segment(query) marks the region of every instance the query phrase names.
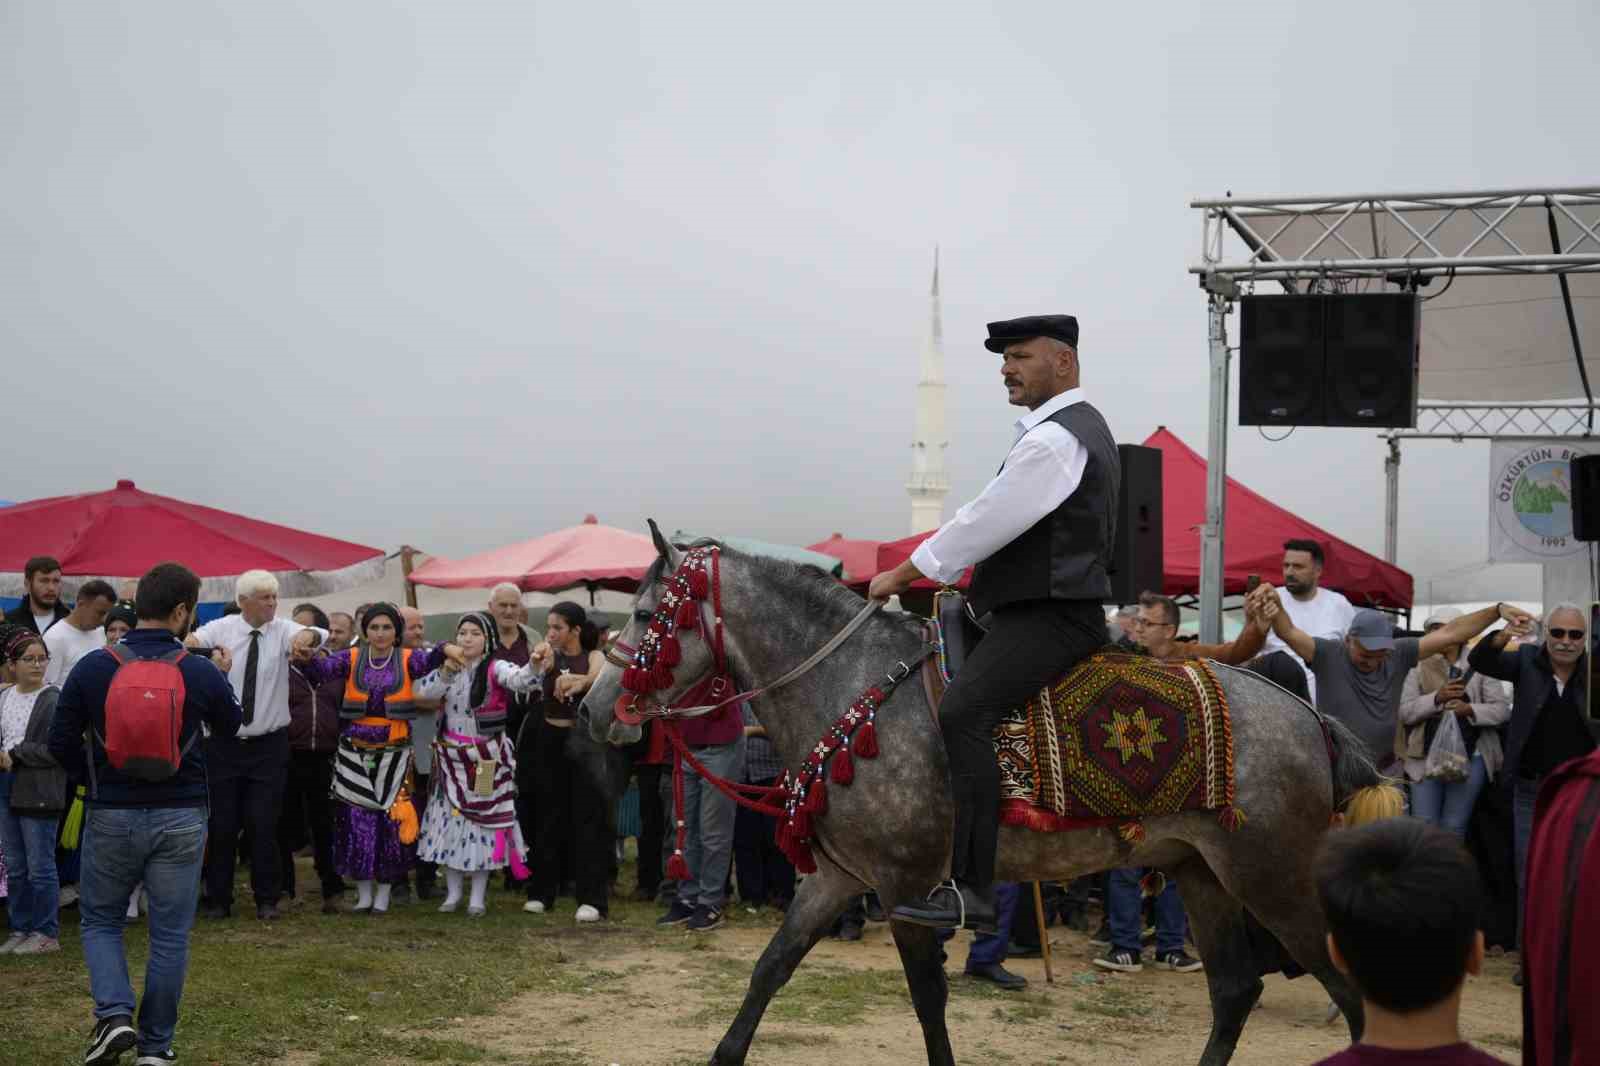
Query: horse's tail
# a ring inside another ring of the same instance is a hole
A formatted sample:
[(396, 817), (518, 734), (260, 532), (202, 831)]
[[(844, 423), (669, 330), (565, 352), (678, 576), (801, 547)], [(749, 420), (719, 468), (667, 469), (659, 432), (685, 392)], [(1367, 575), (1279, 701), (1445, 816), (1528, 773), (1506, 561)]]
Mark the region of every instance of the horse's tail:
[(1403, 793), (1379, 773), (1375, 765), (1366, 754), (1364, 744), (1350, 729), (1336, 720), (1324, 715), (1321, 719), (1332, 747), (1333, 806), (1336, 812), (1343, 812), (1347, 827), (1405, 813), (1405, 802)]

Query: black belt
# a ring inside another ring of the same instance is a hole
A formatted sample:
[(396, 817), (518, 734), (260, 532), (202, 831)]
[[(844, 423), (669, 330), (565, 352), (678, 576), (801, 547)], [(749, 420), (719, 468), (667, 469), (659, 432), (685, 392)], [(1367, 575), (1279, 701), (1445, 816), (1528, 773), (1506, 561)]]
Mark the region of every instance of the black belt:
[(286, 734), (288, 726), (284, 726), (279, 729), (265, 733), (247, 736), (235, 735), (226, 739), (247, 744), (252, 743)]

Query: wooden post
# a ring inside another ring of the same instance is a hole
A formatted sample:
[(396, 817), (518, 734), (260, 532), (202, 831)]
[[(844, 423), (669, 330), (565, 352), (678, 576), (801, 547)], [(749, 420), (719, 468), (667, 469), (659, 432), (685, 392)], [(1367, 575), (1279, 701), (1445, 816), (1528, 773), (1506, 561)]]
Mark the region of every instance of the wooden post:
[(404, 583), (404, 594), (407, 605), (413, 608), (418, 608), (416, 588), (410, 579), (413, 568), (413, 559), (416, 549), (408, 545), (403, 545), (399, 552)]
[(1042, 893), (1042, 883), (1034, 880), (1033, 887), (1034, 904), (1037, 925), (1040, 939), (1041, 953), (1044, 966), (1047, 984), (1054, 984), (1050, 939), (1046, 925)]

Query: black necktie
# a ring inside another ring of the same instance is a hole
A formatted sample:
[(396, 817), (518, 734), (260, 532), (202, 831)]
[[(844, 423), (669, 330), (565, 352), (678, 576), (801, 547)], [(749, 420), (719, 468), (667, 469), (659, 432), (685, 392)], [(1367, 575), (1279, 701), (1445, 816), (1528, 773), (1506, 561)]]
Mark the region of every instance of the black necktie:
[(243, 682), (242, 705), (243, 714), (242, 719), (243, 725), (248, 726), (253, 720), (256, 691), (256, 681), (260, 655), (259, 646), (260, 630), (253, 630), (250, 635), (251, 641), (246, 661)]

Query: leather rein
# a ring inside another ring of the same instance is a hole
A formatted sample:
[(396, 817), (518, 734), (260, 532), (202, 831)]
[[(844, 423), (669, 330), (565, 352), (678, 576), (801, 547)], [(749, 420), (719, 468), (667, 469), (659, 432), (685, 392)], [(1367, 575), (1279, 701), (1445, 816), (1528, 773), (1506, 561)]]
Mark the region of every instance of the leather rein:
[[(670, 621), (689, 595), (695, 605), (694, 625), (675, 627), (683, 633), (696, 628), (707, 640), (713, 654), (714, 678), (709, 690), (710, 703), (680, 707), (662, 706), (649, 699), (648, 692), (622, 697), (615, 710), (617, 718), (632, 726), (646, 719), (688, 719), (713, 714), (729, 706), (754, 699), (792, 683), (816, 668), (854, 635), (882, 607), (882, 601), (868, 600), (849, 622), (806, 659), (774, 680), (747, 690), (722, 696), (733, 684), (726, 660), (721, 602), (720, 548), (713, 545), (690, 550), (679, 572), (691, 565), (708, 573), (708, 596), (690, 596), (688, 581), (673, 581), (665, 598), (670, 601), (666, 611), (659, 608), (649, 630), (656, 634), (656, 650), (648, 655), (641, 646), (631, 646), (617, 639), (604, 653), (606, 661), (627, 671), (649, 670), (646, 659), (659, 660), (663, 639), (674, 639), (669, 631)], [(667, 583), (672, 575), (663, 575), (662, 581)], [(696, 682), (691, 691), (704, 682)]]

